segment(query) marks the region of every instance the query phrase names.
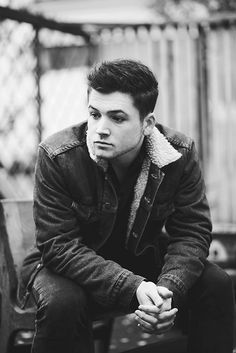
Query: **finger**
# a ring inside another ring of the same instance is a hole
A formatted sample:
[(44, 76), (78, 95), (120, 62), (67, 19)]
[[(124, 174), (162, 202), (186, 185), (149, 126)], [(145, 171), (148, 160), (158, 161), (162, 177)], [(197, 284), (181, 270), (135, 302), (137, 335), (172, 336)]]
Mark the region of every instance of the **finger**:
[(138, 324), (139, 327), (143, 330), (145, 330), (145, 332), (154, 333), (156, 329), (156, 326), (154, 326), (144, 321), (137, 316), (136, 315), (135, 319)]
[(135, 313), (139, 318), (148, 323), (155, 326), (158, 322), (157, 318), (151, 315), (149, 315), (142, 311), (138, 310), (136, 310)]
[(162, 323), (164, 324), (159, 323), (156, 327), (156, 331), (159, 335), (160, 334), (164, 333), (168, 331), (173, 327), (174, 323), (175, 322), (169, 322), (167, 323)]
[(158, 307), (160, 309), (163, 304), (163, 300), (161, 296), (160, 296), (158, 292), (157, 287), (157, 286), (153, 284), (149, 286), (149, 290), (147, 294), (152, 303)]
[(172, 298), (166, 298), (168, 299), (164, 299), (164, 302), (161, 308), (161, 312), (163, 312), (171, 310), (172, 306)]
[(155, 328), (152, 328), (152, 330), (147, 329), (143, 327), (140, 325), (139, 326), (140, 330), (145, 333), (148, 333), (149, 335), (154, 334), (159, 334), (157, 333), (156, 332)]
[(173, 317), (174, 319), (176, 315), (178, 311), (178, 310), (179, 309), (175, 308), (168, 311), (165, 311), (159, 314), (158, 317), (158, 321), (162, 322), (167, 321), (169, 321), (173, 319)]
[(168, 289), (168, 288), (160, 286), (157, 286), (157, 289), (160, 296), (165, 299), (172, 298), (173, 296), (173, 292)]
[(150, 297), (158, 309), (161, 309), (161, 307), (163, 304), (163, 300), (159, 294), (158, 294), (157, 290), (153, 289), (152, 296)]
[(145, 328), (144, 325), (143, 327), (141, 323), (138, 323), (138, 328), (144, 332), (150, 334), (155, 334), (156, 332), (156, 327), (152, 327), (151, 329)]
[(148, 313), (153, 314), (157, 314), (161, 311), (160, 310), (156, 305), (139, 305), (138, 309), (143, 311), (148, 314)]

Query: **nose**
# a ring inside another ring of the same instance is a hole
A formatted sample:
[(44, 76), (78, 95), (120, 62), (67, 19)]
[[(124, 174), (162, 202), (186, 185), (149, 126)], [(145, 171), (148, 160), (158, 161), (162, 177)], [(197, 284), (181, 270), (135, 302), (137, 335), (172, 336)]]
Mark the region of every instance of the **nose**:
[(108, 124), (107, 119), (105, 117), (101, 117), (99, 120), (96, 130), (96, 133), (101, 137), (105, 137), (110, 135), (111, 134)]

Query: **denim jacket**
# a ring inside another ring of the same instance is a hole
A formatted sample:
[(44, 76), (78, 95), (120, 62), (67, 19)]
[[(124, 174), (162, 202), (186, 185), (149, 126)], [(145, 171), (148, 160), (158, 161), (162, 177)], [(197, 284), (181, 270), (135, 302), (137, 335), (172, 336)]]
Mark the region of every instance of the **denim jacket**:
[[(36, 227), (36, 242), (38, 250), (26, 259), (25, 266), (31, 266), (39, 261), (45, 266), (57, 273), (71, 279), (85, 288), (95, 302), (108, 308), (117, 307), (122, 310), (127, 310), (137, 288), (144, 278), (127, 270), (114, 261), (104, 259), (96, 253), (110, 235), (115, 221), (118, 205), (117, 195), (107, 172), (107, 162), (103, 160), (96, 161), (86, 140), (87, 123), (85, 122), (59, 132), (40, 143), (35, 175), (34, 206), (34, 216)], [(211, 239), (211, 224), (209, 208), (205, 193), (205, 187), (194, 144), (191, 139), (159, 124), (154, 129), (152, 134), (145, 138), (145, 158), (136, 183), (128, 223), (125, 246), (138, 257), (148, 247), (154, 247), (160, 258), (158, 270), (160, 274), (157, 283), (170, 289), (176, 296), (183, 297), (201, 274), (208, 252)], [(164, 225), (168, 238), (168, 246), (163, 260), (160, 239)]]

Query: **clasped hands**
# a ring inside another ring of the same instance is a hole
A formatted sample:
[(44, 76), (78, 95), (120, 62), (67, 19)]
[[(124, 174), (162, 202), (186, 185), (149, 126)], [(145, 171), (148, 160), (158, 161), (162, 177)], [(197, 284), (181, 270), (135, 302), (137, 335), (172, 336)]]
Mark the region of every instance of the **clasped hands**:
[(156, 283), (143, 281), (139, 286), (136, 291), (137, 299), (140, 304), (138, 308), (135, 312), (135, 319), (142, 330), (144, 332), (152, 334), (162, 334), (170, 330), (174, 323), (175, 318), (178, 310), (177, 308), (171, 308), (172, 304), (172, 298), (173, 294), (170, 290), (165, 287), (161, 286), (157, 286)]

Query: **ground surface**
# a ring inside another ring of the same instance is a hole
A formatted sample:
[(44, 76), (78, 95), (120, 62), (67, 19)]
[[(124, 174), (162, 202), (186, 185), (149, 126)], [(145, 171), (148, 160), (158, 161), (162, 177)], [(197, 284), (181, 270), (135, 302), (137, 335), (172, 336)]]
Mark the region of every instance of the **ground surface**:
[(183, 353), (186, 346), (186, 339), (181, 335), (180, 331), (174, 330), (167, 334), (159, 336), (151, 335), (144, 333), (137, 327), (137, 323), (134, 321), (133, 314), (125, 316), (116, 318), (114, 325), (110, 348), (110, 353), (120, 353), (129, 350), (134, 351), (146, 352), (150, 353), (157, 350), (157, 346), (161, 348), (161, 352), (175, 353)]

